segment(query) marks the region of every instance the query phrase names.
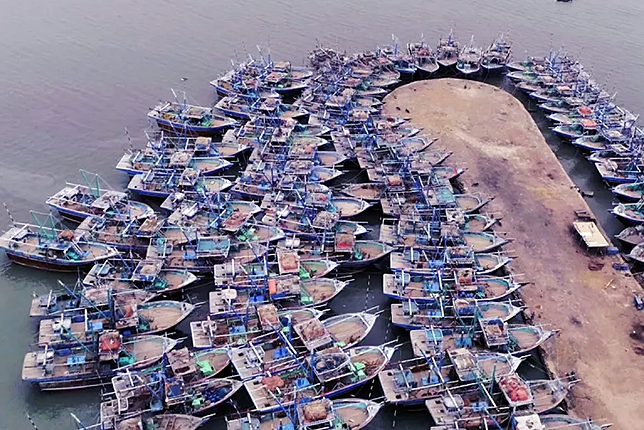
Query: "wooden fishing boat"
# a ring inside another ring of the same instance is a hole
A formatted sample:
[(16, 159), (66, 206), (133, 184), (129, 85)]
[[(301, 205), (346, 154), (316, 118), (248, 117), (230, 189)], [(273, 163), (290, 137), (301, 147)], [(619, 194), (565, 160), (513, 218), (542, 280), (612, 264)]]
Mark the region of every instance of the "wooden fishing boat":
[(349, 184), (341, 190), (342, 193), (348, 196), (374, 203), (379, 202), (385, 195), (386, 188), (384, 182), (370, 182), (366, 183)]
[(327, 211), (319, 211), (311, 218), (306, 214), (298, 214), (285, 208), (276, 213), (266, 213), (262, 219), (262, 222), (268, 225), (273, 225), (281, 228), (284, 232), (294, 234), (306, 238), (316, 238), (323, 234), (325, 231), (329, 233), (344, 233), (359, 236), (368, 232), (363, 226), (355, 222), (339, 219), (339, 214)]
[(287, 415), (283, 413), (259, 414), (250, 414), (227, 420), (227, 430), (265, 430), (291, 428), (295, 430), (304, 430), (309, 428), (322, 429), (335, 429), (360, 430), (369, 424), (375, 417), (383, 404), (368, 400), (353, 398), (331, 400), (324, 398), (319, 400), (298, 404), (296, 418)]
[(157, 429), (170, 430), (195, 430), (207, 422), (209, 418), (200, 418), (185, 414), (169, 414), (153, 415), (148, 413), (144, 413), (136, 416), (127, 418), (113, 423), (103, 422), (101, 424), (105, 429), (124, 430), (153, 430)]
[(505, 70), (511, 55), (511, 44), (502, 33), (498, 38), (495, 39), (487, 49), (483, 52), (480, 63), (482, 69), (488, 73), (499, 73)]
[(276, 98), (281, 97), (279, 93), (273, 89), (259, 87), (257, 80), (244, 74), (240, 75), (239, 70), (234, 69), (230, 71), (218, 78), (210, 81), (210, 85), (213, 86), (218, 94), (224, 96), (236, 96), (245, 97), (250, 99), (257, 98)]
[(568, 430), (600, 430), (606, 427), (594, 423), (589, 419), (584, 419), (584, 420), (567, 415), (559, 414), (555, 414), (551, 415), (543, 415), (539, 416), (540, 421), (543, 425), (544, 430), (554, 430), (564, 428)]
[(322, 259), (308, 260), (302, 260), (296, 254), (292, 253), (285, 255), (278, 253), (277, 257), (279, 261), (275, 263), (269, 263), (265, 261), (242, 265), (238, 264), (233, 261), (221, 264), (217, 264), (213, 266), (214, 278), (215, 285), (224, 287), (247, 286), (253, 283), (263, 283), (265, 278), (279, 275), (290, 274), (296, 274), (302, 279), (314, 279), (322, 277), (328, 274), (337, 268), (338, 264), (334, 261)]
[(283, 322), (287, 320), (291, 325), (317, 318), (322, 313), (314, 309), (306, 309), (278, 311), (273, 304), (266, 304), (248, 308), (247, 314), (225, 319), (211, 319), (209, 315), (206, 321), (194, 321), (190, 323), (192, 342), (194, 347), (200, 349), (204, 348), (221, 347), (245, 344), (254, 339), (267, 334), (273, 334), (275, 329), (281, 329)]
[(472, 267), (478, 275), (483, 275), (492, 273), (511, 262), (511, 258), (498, 253), (475, 254), (471, 248), (467, 247), (449, 247), (445, 248), (424, 249), (406, 248), (401, 251), (393, 251), (390, 255), (390, 266), (392, 270), (403, 270), (411, 274), (431, 274), (437, 269), (456, 265), (460, 267)]
[(87, 310), (105, 309), (109, 306), (110, 300), (110, 295), (117, 307), (122, 307), (126, 305), (135, 306), (149, 302), (159, 295), (153, 292), (136, 289), (116, 291), (111, 291), (106, 288), (84, 288), (82, 284), (73, 289), (67, 288), (65, 285), (65, 290), (57, 291), (51, 290), (46, 294), (38, 295), (34, 294), (32, 300), (30, 311), (30, 317), (38, 318), (59, 316), (63, 314), (67, 316), (71, 316), (82, 314)]
[(634, 159), (605, 159), (594, 163), (594, 164), (598, 172), (601, 176), (603, 180), (611, 184), (617, 184), (634, 183), (638, 181), (641, 175), (640, 167)]
[(100, 385), (102, 379), (110, 378), (125, 368), (132, 370), (143, 368), (160, 360), (162, 356), (176, 346), (179, 341), (162, 336), (150, 335), (135, 337), (125, 341), (118, 332), (109, 331), (102, 333), (99, 337), (96, 345), (89, 347), (85, 346), (59, 350), (53, 350), (46, 347), (26, 354), (23, 364), (22, 377), (23, 381), (38, 384), (42, 390), (65, 390), (90, 387)]
[(458, 41), (456, 41), (452, 29), (447, 38), (441, 38), (438, 45), (436, 49), (436, 53), (437, 61), (440, 66), (445, 69), (449, 69), (453, 68), (456, 64), (458, 59), (460, 48)]
[(506, 354), (493, 354), (487, 353), (479, 355), (465, 349), (459, 348), (448, 350), (440, 356), (448, 359), (449, 364), (434, 355), (427, 355), (396, 363), (390, 364), (389, 368), (380, 372), (378, 376), (387, 402), (398, 405), (411, 405), (423, 403), (427, 400), (441, 396), (446, 391), (451, 392), (461, 386), (471, 386), (473, 382), (481, 382), (485, 383), (496, 378), (500, 379), (514, 375), (521, 361)]
[(164, 266), (163, 262), (159, 260), (131, 260), (117, 259), (95, 264), (83, 279), (83, 285), (90, 289), (112, 290), (117, 292), (134, 288), (138, 288), (155, 293), (166, 292), (176, 292), (194, 283), (198, 279), (195, 275), (184, 269), (172, 269)]
[(51, 226), (33, 225), (22, 223), (14, 223), (10, 229), (0, 236), (0, 247), (11, 261), (21, 265), (45, 270), (63, 272), (74, 272), (81, 268), (89, 267), (98, 262), (116, 257), (119, 253), (115, 248), (101, 243), (87, 241), (83, 232), (57, 229), (52, 217)]
[(311, 239), (289, 238), (277, 243), (278, 250), (287, 250), (297, 254), (299, 258), (306, 259), (331, 259), (337, 262), (343, 268), (356, 268), (365, 267), (378, 261), (390, 253), (394, 248), (379, 241), (363, 240), (355, 240), (354, 234), (350, 233), (337, 233), (334, 235), (324, 235), (318, 236), (317, 240)]
[(338, 295), (349, 283), (335, 279), (320, 278), (301, 280), (299, 275), (283, 275), (276, 277), (267, 277), (263, 279), (250, 280), (248, 285), (235, 285), (233, 289), (226, 289), (209, 292), (209, 298), (210, 314), (214, 317), (226, 317), (245, 313), (246, 308), (250, 306), (272, 302), (281, 310), (296, 309), (326, 304)]
[(644, 242), (644, 226), (635, 225), (635, 226), (628, 227), (623, 230), (617, 235), (615, 237), (624, 243), (629, 245), (636, 246)]
[(191, 168), (186, 168), (183, 172), (169, 171), (157, 171), (153, 170), (143, 174), (134, 175), (128, 184), (127, 188), (134, 193), (148, 197), (166, 199), (174, 192), (180, 192), (196, 190), (197, 192), (209, 194), (216, 194), (224, 191), (233, 186), (231, 181), (223, 177), (203, 177), (199, 171)]
[(618, 197), (623, 199), (627, 201), (635, 202), (644, 199), (644, 182), (636, 182), (632, 183), (621, 184), (616, 186), (612, 188), (612, 192)]
[[(484, 303), (468, 302), (466, 310), (463, 302), (456, 303), (457, 299), (453, 301), (454, 304), (450, 307), (445, 306), (439, 296), (432, 301), (417, 302), (408, 299), (401, 304), (391, 304), (391, 320), (393, 324), (407, 330), (415, 330), (433, 326), (442, 327), (450, 327), (457, 319), (486, 318), (496, 318), (506, 321), (511, 319), (520, 313), (522, 309), (507, 303), (488, 302)], [(460, 306), (459, 313), (455, 306)], [(450, 311), (451, 315), (446, 314)]]
[(189, 167), (198, 170), (204, 175), (212, 175), (233, 165), (230, 161), (217, 156), (201, 157), (195, 157), (192, 153), (184, 151), (178, 151), (168, 155), (162, 153), (158, 153), (147, 147), (144, 151), (133, 151), (129, 150), (117, 163), (116, 170), (122, 171), (130, 176), (145, 173), (152, 170), (167, 169), (184, 169)]
[(538, 326), (533, 326), (517, 324), (513, 325), (507, 323), (498, 318), (479, 318), (478, 323), (480, 330), (475, 330), (476, 326), (465, 326), (458, 328), (430, 328), (426, 330), (410, 330), (410, 338), (415, 355), (420, 356), (432, 354), (437, 350), (437, 344), (441, 344), (439, 349), (446, 350), (456, 348), (466, 348), (481, 351), (489, 350), (508, 353), (514, 355), (519, 356), (538, 347), (554, 335), (556, 331), (546, 330)]
[(431, 427), (430, 430), (451, 430), (455, 429), (474, 430), (491, 428), (507, 420), (510, 414), (509, 408), (500, 406), (499, 394), (493, 395), (478, 388), (470, 389), (465, 388), (461, 389), (456, 388), (436, 397), (431, 398), (425, 401), (425, 405), (436, 426)]
[(640, 224), (644, 223), (644, 210), (640, 201), (636, 203), (620, 203), (613, 207), (612, 211), (613, 215), (630, 224)]
[(238, 118), (244, 120), (250, 120), (252, 116), (264, 116), (285, 119), (294, 119), (310, 115), (308, 111), (296, 108), (290, 105), (283, 104), (279, 98), (271, 98), (250, 100), (237, 96), (225, 96), (218, 101), (215, 105), (216, 109), (231, 117)]
[[(188, 241), (188, 237), (185, 232), (178, 228), (165, 226), (165, 220), (153, 216), (148, 218), (141, 222), (132, 221), (126, 222), (95, 216), (89, 216), (83, 220), (75, 230), (85, 236), (88, 240), (105, 244), (115, 248), (122, 252), (126, 252), (145, 253), (151, 239), (160, 236), (177, 237), (183, 242)], [(171, 230), (177, 230), (174, 234)]]
[(195, 307), (191, 303), (167, 300), (150, 302), (134, 306), (128, 303), (121, 309), (113, 302), (109, 311), (97, 311), (91, 310), (81, 314), (67, 316), (63, 313), (55, 319), (44, 319), (40, 321), (38, 335), (38, 346), (56, 349), (71, 347), (79, 344), (92, 345), (100, 334), (109, 330), (118, 330), (126, 339), (134, 335), (155, 334), (166, 332), (173, 328), (190, 315)]
[(560, 379), (544, 379), (542, 380), (526, 380), (527, 384), (533, 397), (533, 407), (535, 411), (540, 414), (548, 413), (560, 405), (566, 397), (572, 385), (570, 382)]
[(143, 203), (129, 200), (126, 193), (109, 189), (100, 189), (77, 184), (67, 184), (65, 188), (46, 200), (47, 205), (54, 209), (64, 218), (79, 222), (86, 217), (94, 215), (118, 219), (126, 222), (134, 219), (141, 220), (154, 215), (153, 208)]
[(238, 123), (233, 119), (214, 113), (211, 108), (204, 107), (175, 102), (161, 102), (148, 113), (148, 118), (156, 123), (159, 128), (165, 129), (178, 134), (186, 134), (209, 135), (215, 134), (227, 128), (235, 126)]
[(170, 368), (174, 376), (178, 376), (191, 383), (197, 383), (207, 380), (216, 376), (228, 367), (230, 363), (229, 348), (215, 348), (190, 351), (186, 347), (179, 349), (174, 349), (167, 354), (167, 364)]
[(469, 269), (457, 269), (454, 273), (454, 279), (444, 279), (442, 272), (438, 270), (431, 274), (413, 276), (403, 271), (392, 274), (387, 273), (383, 274), (383, 293), (389, 297), (400, 300), (413, 300), (418, 303), (431, 302), (436, 300), (437, 295), (447, 294), (456, 299), (470, 299), (481, 301), (500, 300), (512, 294), (523, 286), (511, 277), (502, 278), (496, 277), (482, 276), (474, 277)]
[(280, 206), (286, 205), (301, 209), (305, 207), (311, 207), (339, 214), (339, 218), (350, 218), (358, 215), (370, 208), (372, 204), (364, 200), (350, 197), (334, 197), (331, 192), (327, 193), (301, 193), (296, 190), (280, 191), (273, 194), (267, 194), (262, 201), (261, 208), (265, 211), (275, 212), (280, 210)]
[(440, 67), (437, 61), (436, 55), (426, 43), (422, 39), (420, 43), (408, 43), (407, 47), (409, 53), (414, 59), (417, 70), (422, 77), (430, 77), (436, 74)]
[(146, 259), (163, 261), (165, 267), (172, 269), (187, 270), (193, 273), (202, 274), (211, 273), (213, 264), (233, 260), (238, 264), (242, 265), (259, 259), (267, 253), (268, 247), (262, 244), (253, 242), (232, 244), (228, 237), (220, 236), (213, 236), (209, 237), (198, 237), (196, 243), (175, 247), (159, 238), (155, 243), (151, 243), (146, 255)]
[(294, 403), (296, 397), (304, 396), (316, 399), (322, 397), (333, 398), (363, 386), (374, 378), (387, 365), (396, 348), (386, 347), (359, 347), (343, 351), (338, 349), (319, 353), (311, 357), (308, 363), (245, 382), (244, 384), (258, 412), (263, 413), (275, 412)]
[(458, 58), (456, 64), (456, 68), (458, 72), (466, 76), (477, 74), (480, 70), (481, 66), (482, 54), (481, 49), (474, 45), (474, 37), (472, 36), (470, 43), (462, 48), (458, 55)]

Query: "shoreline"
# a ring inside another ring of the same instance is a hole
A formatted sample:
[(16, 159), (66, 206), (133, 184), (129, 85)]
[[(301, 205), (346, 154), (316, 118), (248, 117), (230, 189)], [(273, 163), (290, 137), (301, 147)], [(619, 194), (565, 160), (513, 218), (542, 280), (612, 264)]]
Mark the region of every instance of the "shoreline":
[[(502, 220), (496, 230), (515, 240), (504, 248), (515, 250), (519, 258), (510, 265), (510, 272), (524, 274), (521, 280), (533, 282), (521, 292), (534, 323), (561, 330), (557, 337), (544, 345), (542, 352), (548, 368), (555, 377), (573, 372), (580, 381), (566, 399), (571, 411), (580, 417), (592, 416), (599, 422), (610, 422), (617, 428), (636, 428), (644, 419), (644, 411), (639, 408), (638, 397), (644, 396), (644, 386), (639, 383), (644, 374), (641, 368), (644, 351), (644, 318), (632, 307), (633, 292), (641, 289), (630, 273), (613, 269), (613, 263), (622, 261), (620, 256), (594, 256), (584, 250), (570, 231), (577, 209), (593, 213), (552, 151), (531, 116), (518, 99), (502, 89), (475, 81), (448, 78), (414, 82), (396, 89), (385, 98), (384, 113), (399, 116), (403, 113), (428, 134), (440, 139), (431, 147), (455, 152), (443, 164), (468, 168), (460, 181), (466, 191), (484, 193), (495, 198), (486, 210), (501, 214)], [(602, 269), (591, 271), (588, 267), (591, 262), (604, 263)]]

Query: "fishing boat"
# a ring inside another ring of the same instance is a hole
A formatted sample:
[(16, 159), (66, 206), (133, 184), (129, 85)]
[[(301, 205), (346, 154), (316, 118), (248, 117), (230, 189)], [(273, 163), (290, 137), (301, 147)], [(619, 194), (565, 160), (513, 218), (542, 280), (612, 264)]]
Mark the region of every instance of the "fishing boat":
[(440, 67), (437, 60), (436, 55), (426, 43), (425, 45), (423, 38), (421, 37), (421, 43), (410, 43), (407, 45), (409, 53), (415, 61), (417, 71), (420, 73), (421, 77), (430, 77), (436, 74)]
[(540, 420), (543, 425), (544, 430), (551, 430), (560, 429), (563, 427), (569, 430), (600, 430), (606, 427), (594, 423), (589, 419), (581, 419), (573, 417), (569, 415), (558, 414), (539, 415)]
[(173, 192), (194, 191), (201, 193), (212, 194), (216, 194), (225, 191), (233, 185), (231, 181), (223, 177), (204, 177), (200, 171), (191, 168), (187, 168), (182, 171), (173, 171), (169, 170), (157, 171), (153, 170), (143, 174), (138, 174), (133, 176), (128, 184), (127, 188), (134, 193), (147, 197), (165, 199), (169, 197)]
[(384, 182), (369, 182), (363, 183), (349, 184), (340, 191), (348, 196), (364, 200), (373, 203), (379, 202), (385, 195), (386, 188)]
[(245, 120), (250, 120), (252, 116), (262, 116), (279, 118), (284, 119), (297, 119), (310, 115), (307, 110), (294, 107), (290, 105), (283, 104), (279, 98), (273, 98), (248, 100), (238, 96), (227, 96), (222, 98), (216, 103), (215, 108), (228, 116)]
[(164, 169), (184, 169), (189, 167), (200, 171), (204, 175), (212, 175), (233, 165), (230, 161), (217, 156), (203, 157), (195, 157), (191, 152), (181, 151), (174, 152), (170, 155), (160, 154), (149, 148), (144, 150), (138, 151), (127, 151), (117, 164), (116, 169), (132, 176), (153, 170)]
[(280, 275), (282, 276), (250, 279), (248, 285), (235, 285), (233, 289), (225, 289), (209, 292), (210, 314), (214, 317), (226, 317), (244, 313), (248, 306), (272, 302), (280, 309), (296, 309), (322, 305), (327, 303), (337, 296), (349, 283), (335, 279), (320, 278), (301, 280), (299, 275)]
[(519, 324), (509, 324), (499, 318), (478, 318), (478, 324), (464, 326), (456, 328), (432, 328), (426, 325), (428, 331), (422, 330), (410, 330), (410, 339), (416, 356), (431, 355), (432, 351), (436, 351), (436, 342), (440, 343), (442, 349), (465, 348), (472, 349), (476, 351), (493, 351), (507, 353), (519, 356), (536, 348), (555, 335), (556, 331), (543, 329), (542, 327)]
[(390, 266), (392, 270), (403, 270), (411, 274), (431, 274), (437, 269), (456, 265), (462, 267), (472, 267), (478, 276), (492, 273), (511, 262), (511, 258), (499, 253), (487, 253), (475, 254), (471, 248), (467, 247), (449, 247), (445, 248), (424, 249), (406, 248), (401, 251), (393, 251), (390, 255)]
[(378, 261), (390, 253), (394, 248), (380, 241), (362, 240), (355, 240), (354, 233), (349, 232), (324, 235), (324, 233), (314, 239), (291, 238), (278, 242), (278, 251), (285, 250), (298, 254), (298, 258), (307, 259), (331, 259), (337, 262), (343, 268), (358, 268), (365, 267)]
[(101, 380), (110, 378), (126, 368), (132, 370), (141, 369), (158, 361), (168, 352), (176, 346), (179, 341), (162, 336), (150, 335), (135, 337), (124, 341), (122, 335), (115, 331), (106, 331), (99, 336), (95, 345), (54, 350), (46, 347), (26, 354), (23, 364), (22, 377), (23, 381), (36, 384), (43, 390), (65, 390), (97, 386), (101, 384)]
[(636, 160), (627, 158), (626, 159), (620, 158), (609, 158), (594, 163), (595, 167), (602, 178), (605, 181), (612, 184), (625, 184), (638, 182), (641, 174), (640, 167)]
[(282, 429), (304, 430), (309, 428), (322, 429), (335, 429), (360, 430), (369, 424), (375, 417), (383, 405), (374, 401), (352, 398), (330, 400), (324, 398), (317, 400), (309, 400), (299, 403), (293, 416), (283, 412), (267, 414), (250, 414), (243, 415), (238, 418), (227, 419), (227, 430), (249, 430)]
[(340, 218), (350, 218), (358, 215), (370, 208), (372, 204), (364, 200), (348, 197), (336, 197), (330, 193), (301, 193), (297, 190), (286, 190), (271, 194), (267, 194), (262, 201), (261, 208), (265, 211), (275, 212), (285, 205), (301, 209), (307, 207), (312, 207), (333, 212), (338, 214)]
[[(100, 185), (100, 177), (96, 174), (95, 184), (89, 185), (72, 184), (68, 183), (63, 189), (47, 199), (46, 203), (64, 218), (79, 222), (85, 218), (92, 215), (118, 219), (126, 222), (130, 220), (141, 220), (154, 215), (153, 208), (141, 202), (130, 201), (126, 193), (110, 189), (108, 185)], [(80, 171), (88, 184), (92, 183), (85, 171)]]
[(442, 67), (446, 69), (453, 68), (456, 64), (458, 60), (460, 49), (459, 43), (454, 38), (453, 30), (451, 30), (447, 38), (440, 38), (436, 51), (436, 55), (438, 64)]
[(540, 380), (528, 380), (526, 381), (533, 398), (533, 407), (535, 411), (540, 414), (544, 414), (549, 412), (558, 407), (565, 399), (570, 389), (574, 383), (567, 380), (559, 379), (542, 379)]
[(612, 211), (613, 215), (630, 224), (640, 224), (644, 223), (644, 212), (641, 200), (640, 202), (634, 203), (620, 203), (613, 207)]
[[(90, 267), (94, 264), (119, 255), (117, 249), (101, 243), (87, 241), (83, 232), (59, 229), (57, 223), (49, 215), (47, 224), (40, 224), (36, 225), (14, 222), (11, 228), (0, 236), (0, 247), (11, 261), (24, 266), (51, 271), (64, 272), (74, 272), (82, 268)], [(38, 221), (34, 214), (34, 219)]]
[(644, 196), (644, 182), (636, 182), (632, 183), (621, 184), (616, 186), (612, 188), (612, 192), (618, 197), (624, 200), (634, 202), (641, 200)]
[(185, 101), (181, 103), (177, 102), (162, 102), (153, 108), (148, 114), (148, 118), (152, 121), (156, 123), (158, 127), (178, 134), (212, 135), (226, 129), (234, 126), (238, 123), (233, 119), (214, 113), (212, 109), (207, 107), (198, 106), (186, 104)]
[(472, 299), (481, 301), (500, 300), (516, 292), (523, 284), (518, 283), (511, 277), (474, 276), (469, 269), (455, 269), (453, 279), (444, 279), (442, 271), (436, 271), (432, 274), (412, 276), (404, 271), (383, 274), (383, 293), (389, 297), (400, 300), (413, 300), (418, 303), (435, 301), (438, 294), (448, 294), (455, 299)]
[(245, 287), (244, 286), (263, 283), (265, 278), (288, 274), (296, 274), (303, 280), (320, 278), (330, 273), (338, 267), (338, 263), (327, 259), (303, 260), (295, 253), (278, 253), (277, 257), (279, 261), (269, 263), (265, 259), (260, 262), (241, 265), (237, 264), (233, 261), (213, 266), (214, 278), (215, 286), (235, 288), (237, 286)]
[(279, 227), (286, 233), (295, 234), (304, 238), (308, 238), (315, 239), (325, 232), (338, 234), (343, 233), (351, 234), (358, 236), (365, 234), (367, 231), (363, 226), (355, 222), (346, 220), (341, 220), (338, 213), (326, 211), (319, 211), (313, 215), (305, 213), (296, 213), (285, 208), (276, 213), (266, 213), (262, 219), (262, 223)]
[(615, 237), (627, 245), (636, 246), (644, 242), (644, 226), (636, 225), (634, 226), (628, 227), (623, 230), (618, 234)]
[(117, 330), (122, 333), (125, 339), (135, 335), (145, 335), (162, 333), (172, 329), (191, 314), (195, 307), (191, 303), (166, 300), (146, 303), (134, 306), (128, 303), (124, 304), (123, 307), (117, 307), (116, 303), (112, 303), (109, 311), (98, 311), (92, 310), (76, 315), (66, 315), (62, 313), (59, 317), (52, 319), (44, 319), (40, 321), (38, 333), (38, 346), (59, 349), (71, 347), (80, 344), (90, 345), (94, 343), (97, 337), (107, 330)]
[(505, 70), (511, 55), (511, 44), (505, 37), (503, 33), (497, 38), (495, 39), (487, 49), (483, 52), (480, 63), (482, 69), (488, 73), (498, 73)]
[[(154, 430), (158, 429), (169, 430), (196, 430), (208, 421), (209, 417), (203, 418), (195, 417), (191, 415), (183, 414), (171, 414), (167, 413), (155, 415), (147, 412), (131, 417), (125, 418), (121, 420), (111, 421), (109, 420), (101, 422), (101, 426), (106, 429), (121, 430)], [(85, 428), (84, 424), (83, 426), (78, 428)]]
[(193, 274), (184, 269), (172, 269), (164, 266), (163, 261), (150, 259), (136, 260), (115, 259), (96, 264), (89, 271), (83, 279), (82, 283), (89, 289), (99, 289), (106, 290), (111, 289), (115, 292), (136, 288), (155, 293), (169, 293), (179, 291), (197, 281), (197, 277)]
[(105, 244), (113, 247), (122, 252), (126, 252), (145, 253), (151, 239), (159, 236), (166, 237), (176, 237), (179, 243), (189, 241), (189, 234), (178, 228), (167, 227), (164, 220), (153, 216), (146, 219), (142, 222), (131, 221), (126, 223), (117, 220), (94, 216), (91, 216), (84, 219), (76, 229), (79, 234), (83, 234), (88, 240)]
[(158, 293), (136, 289), (117, 291), (111, 291), (107, 288), (86, 288), (79, 282), (73, 290), (59, 281), (59, 284), (65, 289), (59, 290), (50, 290), (47, 294), (33, 295), (29, 315), (34, 318), (53, 317), (62, 315), (71, 316), (82, 314), (87, 310), (100, 310), (107, 309), (111, 299), (119, 308), (126, 305), (135, 306), (146, 303), (158, 297)]
[(481, 62), (482, 56), (481, 49), (474, 45), (474, 37), (472, 36), (470, 43), (462, 48), (458, 55), (458, 59), (456, 64), (456, 68), (458, 72), (466, 76), (477, 74), (481, 68)]
[(316, 399), (322, 397), (333, 398), (344, 394), (363, 386), (374, 378), (387, 365), (396, 349), (391, 347), (360, 347), (343, 351), (338, 349), (322, 352), (314, 355), (306, 362), (288, 369), (244, 382), (245, 386), (257, 411), (261, 413), (271, 413), (294, 404), (296, 397), (304, 396)]
[(206, 274), (212, 271), (213, 264), (222, 262), (235, 260), (237, 264), (245, 264), (259, 259), (268, 252), (268, 246), (258, 243), (251, 242), (245, 243), (232, 243), (227, 236), (209, 236), (205, 237), (198, 237), (195, 243), (175, 247), (159, 237), (155, 242), (150, 244), (146, 255), (146, 259), (163, 261), (165, 266), (170, 269), (186, 270), (198, 274)]
[(234, 317), (211, 319), (209, 315), (206, 320), (190, 322), (192, 342), (194, 347), (198, 349), (239, 345), (243, 345), (254, 339), (267, 334), (273, 334), (276, 329), (281, 329), (285, 322), (289, 327), (295, 324), (317, 318), (322, 313), (314, 309), (284, 310), (279, 312), (273, 304), (265, 304), (246, 308), (248, 312)]
[(191, 383), (198, 383), (215, 377), (228, 367), (230, 363), (229, 348), (221, 348), (201, 349), (190, 352), (186, 347), (179, 349), (174, 349), (166, 354), (167, 364), (171, 370), (174, 376), (178, 376)]

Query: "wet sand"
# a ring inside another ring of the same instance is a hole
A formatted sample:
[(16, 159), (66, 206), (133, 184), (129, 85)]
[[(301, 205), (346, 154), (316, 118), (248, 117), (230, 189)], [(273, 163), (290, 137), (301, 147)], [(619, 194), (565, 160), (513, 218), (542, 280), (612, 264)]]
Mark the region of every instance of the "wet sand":
[[(512, 273), (523, 274), (518, 280), (534, 282), (521, 291), (534, 323), (561, 330), (557, 337), (544, 343), (544, 355), (550, 372), (557, 377), (573, 371), (580, 380), (567, 399), (573, 413), (581, 417), (592, 417), (602, 423), (610, 422), (618, 429), (640, 428), (644, 420), (644, 410), (641, 406), (644, 395), (644, 314), (636, 311), (633, 305), (633, 292), (642, 290), (628, 272), (613, 270), (613, 262), (622, 262), (619, 256), (596, 256), (585, 252), (572, 230), (576, 210), (591, 211), (561, 166), (532, 119), (521, 103), (505, 91), (482, 83), (452, 79), (414, 82), (398, 89), (385, 98), (385, 112), (393, 115), (410, 117), (413, 122), (425, 128), (427, 134), (440, 140), (430, 148), (455, 152), (442, 164), (467, 168), (461, 180), (466, 191), (483, 193), (496, 197), (483, 211), (500, 214), (503, 218), (495, 230), (505, 237), (515, 239), (503, 249), (514, 250), (519, 257), (509, 266)], [(589, 270), (591, 263), (604, 264), (599, 270)]]

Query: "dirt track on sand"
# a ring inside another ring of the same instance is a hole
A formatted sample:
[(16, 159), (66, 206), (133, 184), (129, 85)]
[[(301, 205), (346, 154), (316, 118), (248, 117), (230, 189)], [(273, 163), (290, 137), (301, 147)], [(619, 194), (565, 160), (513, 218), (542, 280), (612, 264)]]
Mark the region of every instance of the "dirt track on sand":
[[(642, 290), (628, 273), (614, 270), (611, 264), (622, 261), (620, 257), (596, 257), (585, 253), (571, 232), (576, 210), (590, 210), (548, 146), (533, 120), (519, 101), (504, 91), (482, 83), (452, 79), (415, 82), (398, 89), (386, 97), (385, 112), (400, 117), (410, 117), (412, 122), (423, 127), (426, 134), (440, 139), (431, 147), (455, 152), (444, 164), (467, 168), (462, 180), (467, 192), (479, 191), (496, 198), (484, 211), (503, 215), (502, 224), (494, 228), (515, 240), (504, 248), (514, 250), (519, 258), (511, 263), (511, 272), (524, 275), (519, 279), (535, 283), (524, 288), (522, 293), (536, 324), (561, 330), (557, 337), (546, 342), (543, 352), (549, 368), (556, 376), (574, 371), (580, 380), (569, 396), (568, 403), (576, 416), (594, 418), (600, 423), (613, 423), (616, 429), (644, 429), (644, 315), (633, 308), (633, 292)], [(591, 271), (588, 267), (591, 262), (604, 263), (603, 269)]]

